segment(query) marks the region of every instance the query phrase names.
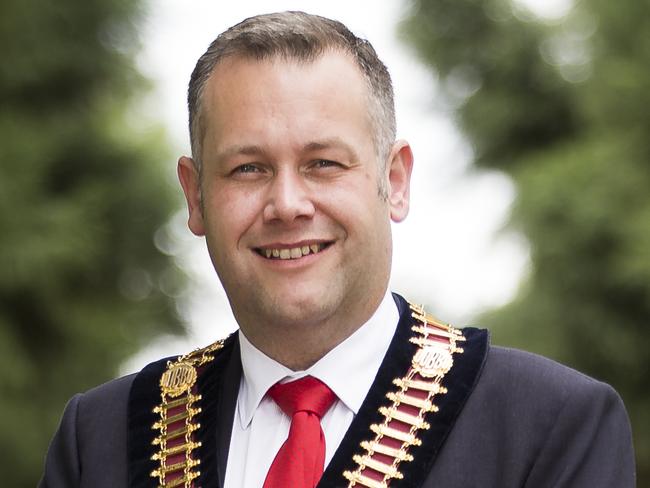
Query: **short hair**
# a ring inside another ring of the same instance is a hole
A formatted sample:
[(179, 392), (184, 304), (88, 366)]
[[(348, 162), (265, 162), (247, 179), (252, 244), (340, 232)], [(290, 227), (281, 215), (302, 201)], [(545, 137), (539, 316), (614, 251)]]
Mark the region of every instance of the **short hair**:
[(264, 60), (276, 57), (304, 62), (315, 61), (328, 50), (337, 50), (350, 55), (359, 69), (367, 85), (369, 113), (373, 131), (373, 140), (379, 161), (384, 163), (395, 140), (395, 115), (393, 90), (390, 74), (369, 41), (357, 37), (341, 22), (319, 16), (297, 11), (290, 11), (250, 17), (226, 30), (217, 37), (199, 59), (191, 76), (188, 92), (189, 126), (192, 155), (199, 172), (201, 171), (201, 153), (205, 127), (202, 121), (202, 100), (205, 87), (216, 66), (226, 58), (236, 57), (258, 60)]

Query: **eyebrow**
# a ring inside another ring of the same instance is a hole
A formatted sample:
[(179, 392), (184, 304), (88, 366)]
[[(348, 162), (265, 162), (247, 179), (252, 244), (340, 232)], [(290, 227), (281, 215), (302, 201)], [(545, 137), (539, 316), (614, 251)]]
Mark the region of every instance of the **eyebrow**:
[(338, 138), (334, 137), (334, 138), (325, 139), (320, 141), (314, 141), (307, 144), (302, 148), (306, 151), (312, 151), (331, 148), (341, 148), (351, 152), (354, 152), (349, 145)]
[[(306, 144), (302, 148), (302, 152), (311, 152), (328, 149), (340, 149), (346, 151), (350, 156), (353, 161), (358, 161), (358, 156), (353, 147), (337, 137), (332, 137), (321, 140), (313, 141)], [(217, 155), (217, 160), (223, 160), (238, 155), (247, 155), (251, 156), (267, 154), (267, 151), (258, 145), (250, 144), (252, 145), (234, 145), (226, 148)]]
[(234, 145), (225, 149), (217, 154), (217, 160), (221, 160), (229, 158), (235, 155), (258, 155), (266, 153), (260, 146), (254, 145)]
[(353, 162), (357, 162), (359, 159), (357, 151), (351, 146), (347, 143), (341, 139), (337, 137), (333, 137), (318, 141), (314, 141), (309, 143), (304, 146), (303, 150), (308, 152), (334, 148), (342, 150), (348, 153), (350, 157)]

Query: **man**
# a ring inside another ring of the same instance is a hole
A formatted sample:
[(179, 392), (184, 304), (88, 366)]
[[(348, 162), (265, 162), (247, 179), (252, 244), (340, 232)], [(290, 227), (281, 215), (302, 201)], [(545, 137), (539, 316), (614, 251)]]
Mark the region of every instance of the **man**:
[(190, 231), (205, 238), (214, 265), (241, 330), (224, 341), (183, 356), (150, 364), (142, 372), (109, 383), (71, 399), (48, 454), (42, 487), (192, 486), (213, 487), (331, 487), (335, 486), (396, 487), (632, 487), (635, 482), (629, 423), (620, 399), (610, 387), (552, 362), (526, 353), (489, 346), (485, 330), (458, 330), (440, 323), (399, 296), (387, 292), (392, 252), (390, 221), (401, 221), (408, 213), (412, 153), (406, 141), (396, 141), (391, 77), (368, 42), (357, 38), (340, 23), (294, 11), (250, 18), (220, 35), (200, 59), (190, 81), (189, 100), (192, 158), (180, 157), (177, 171), (188, 205)]

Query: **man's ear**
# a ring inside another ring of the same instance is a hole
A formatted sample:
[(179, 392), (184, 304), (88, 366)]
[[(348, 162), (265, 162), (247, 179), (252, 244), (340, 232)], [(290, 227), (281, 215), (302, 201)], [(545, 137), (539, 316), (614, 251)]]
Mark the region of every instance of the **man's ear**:
[(409, 144), (403, 140), (397, 140), (393, 146), (387, 163), (388, 179), (388, 200), (391, 219), (395, 222), (400, 222), (405, 219), (409, 211), (410, 187), (410, 181), (413, 163), (413, 155)]
[(180, 183), (183, 189), (189, 211), (188, 226), (192, 233), (200, 237), (205, 234), (201, 201), (201, 188), (199, 174), (194, 162), (190, 157), (183, 156), (179, 158), (177, 170)]

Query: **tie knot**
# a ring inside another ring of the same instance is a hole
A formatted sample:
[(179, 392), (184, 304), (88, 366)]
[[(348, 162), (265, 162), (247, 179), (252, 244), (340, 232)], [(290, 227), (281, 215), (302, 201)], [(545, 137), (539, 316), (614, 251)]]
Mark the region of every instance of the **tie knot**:
[(270, 388), (268, 393), (283, 411), (286, 414), (292, 418), (295, 413), (303, 411), (310, 412), (316, 415), (320, 418), (329, 410), (336, 398), (336, 396), (329, 387), (316, 378), (309, 376), (287, 383), (277, 383)]

